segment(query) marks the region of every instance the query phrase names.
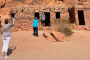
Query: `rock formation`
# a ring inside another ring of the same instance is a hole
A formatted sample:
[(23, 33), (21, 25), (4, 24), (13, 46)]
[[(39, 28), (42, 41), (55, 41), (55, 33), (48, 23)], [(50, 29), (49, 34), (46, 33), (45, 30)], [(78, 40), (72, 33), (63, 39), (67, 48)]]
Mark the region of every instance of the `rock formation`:
[(0, 8), (4, 7), (6, 2), (6, 0), (0, 0)]

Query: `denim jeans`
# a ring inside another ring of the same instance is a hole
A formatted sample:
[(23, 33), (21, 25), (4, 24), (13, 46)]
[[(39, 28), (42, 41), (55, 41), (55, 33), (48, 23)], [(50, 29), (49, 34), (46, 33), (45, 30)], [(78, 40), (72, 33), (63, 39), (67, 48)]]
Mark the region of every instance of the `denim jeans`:
[(1, 22), (0, 20), (0, 24), (1, 26)]
[(34, 36), (38, 36), (38, 27), (34, 27), (33, 26)]

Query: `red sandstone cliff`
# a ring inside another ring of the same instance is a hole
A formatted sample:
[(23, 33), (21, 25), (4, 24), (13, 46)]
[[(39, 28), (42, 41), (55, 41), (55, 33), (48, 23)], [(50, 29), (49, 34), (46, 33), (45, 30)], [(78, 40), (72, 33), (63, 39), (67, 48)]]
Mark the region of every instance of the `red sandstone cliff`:
[[(0, 0), (0, 14), (2, 16), (2, 19), (8, 18), (9, 17), (9, 11), (11, 7), (21, 6), (21, 5), (50, 5), (53, 4), (53, 3), (56, 4), (56, 3), (54, 3), (55, 2), (55, 0)], [(60, 2), (57, 2), (57, 4), (62, 4), (61, 0)], [(60, 3), (61, 2), (61, 3)]]
[(0, 8), (4, 7), (6, 0), (0, 0)]
[(2, 17), (2, 19), (4, 19), (8, 17), (9, 17), (9, 11), (11, 7), (14, 7), (24, 5), (57, 5), (62, 4), (60, 5), (65, 4), (67, 5), (67, 6), (71, 8), (73, 6), (76, 4), (78, 4), (85, 5), (90, 4), (90, 2), (89, 4), (90, 0), (78, 0), (80, 1), (74, 0), (0, 0), (0, 14)]

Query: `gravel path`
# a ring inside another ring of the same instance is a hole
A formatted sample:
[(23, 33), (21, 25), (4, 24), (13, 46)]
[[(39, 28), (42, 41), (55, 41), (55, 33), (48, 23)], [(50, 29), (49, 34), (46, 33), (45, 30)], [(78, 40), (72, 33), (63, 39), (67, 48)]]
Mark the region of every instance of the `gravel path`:
[[(39, 31), (39, 37), (36, 37), (32, 35), (32, 31), (21, 31), (17, 32), (13, 32), (12, 35), (11, 41), (9, 47), (9, 54), (10, 58), (6, 60), (90, 60), (90, 31), (74, 31), (75, 33), (71, 36), (73, 37), (69, 37), (68, 36), (69, 40), (65, 42), (56, 42), (46, 41), (48, 40), (44, 38), (43, 35), (43, 31)], [(0, 52), (2, 49), (2, 40), (0, 35)], [(4, 60), (5, 59), (0, 58), (0, 60)], [(1, 51), (0, 54), (1, 56)]]

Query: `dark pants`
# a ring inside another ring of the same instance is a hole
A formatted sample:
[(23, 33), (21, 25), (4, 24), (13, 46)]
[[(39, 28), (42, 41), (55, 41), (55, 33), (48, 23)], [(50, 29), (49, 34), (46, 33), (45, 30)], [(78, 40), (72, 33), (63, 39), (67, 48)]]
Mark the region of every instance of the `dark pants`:
[(34, 36), (38, 36), (38, 27), (34, 27), (33, 26)]
[(0, 24), (1, 26), (1, 22), (0, 20)]

